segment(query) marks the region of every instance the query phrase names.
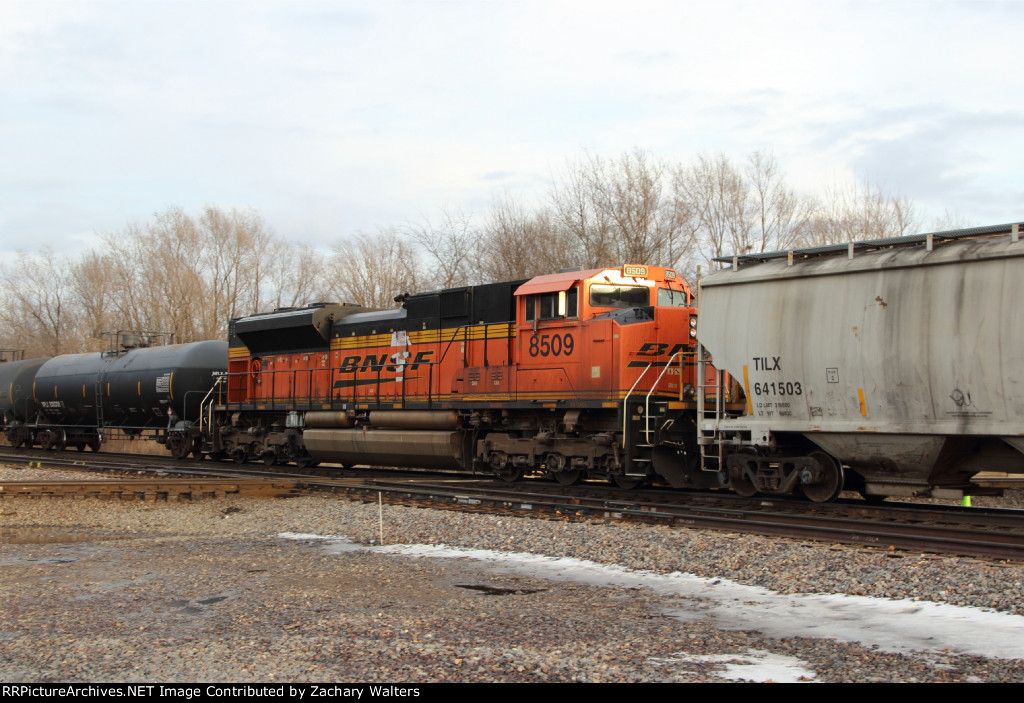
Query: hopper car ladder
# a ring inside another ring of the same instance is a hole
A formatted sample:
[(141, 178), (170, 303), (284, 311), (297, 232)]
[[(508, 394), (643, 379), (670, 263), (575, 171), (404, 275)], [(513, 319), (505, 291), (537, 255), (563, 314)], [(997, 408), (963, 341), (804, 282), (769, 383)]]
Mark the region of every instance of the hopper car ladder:
[[(719, 422), (725, 415), (725, 371), (717, 369), (713, 386), (707, 382), (707, 362), (708, 354), (702, 345), (697, 346), (697, 439), (700, 450), (700, 471), (717, 472), (723, 468), (725, 455), (724, 442), (717, 429)], [(710, 387), (715, 389), (713, 408), (708, 409), (707, 404), (707, 392)], [(714, 430), (704, 430), (705, 420), (713, 420)]]

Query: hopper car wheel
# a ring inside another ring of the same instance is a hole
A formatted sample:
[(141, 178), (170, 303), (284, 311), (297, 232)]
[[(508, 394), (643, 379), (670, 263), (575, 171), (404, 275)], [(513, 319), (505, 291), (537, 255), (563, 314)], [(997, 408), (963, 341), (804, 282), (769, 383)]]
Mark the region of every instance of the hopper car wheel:
[(102, 441), (99, 439), (92, 439), (85, 444), (93, 452), (99, 452), (102, 444)]
[[(731, 456), (729, 460), (728, 475), (729, 473), (729, 488), (737, 494), (743, 497), (753, 497), (757, 492), (757, 487), (746, 475), (740, 471), (741, 467), (737, 465), (738, 461), (743, 461), (745, 457), (741, 456)], [(758, 468), (756, 460), (749, 460), (744, 462), (747, 468), (756, 475)], [(746, 454), (749, 452), (741, 452), (741, 454)]]
[(646, 479), (626, 476), (622, 474), (612, 474), (611, 481), (617, 487), (624, 490), (633, 490), (638, 488), (646, 482)]
[(801, 489), (807, 498), (814, 502), (828, 502), (837, 498), (843, 489), (844, 481), (844, 474), (841, 464), (829, 455), (823, 452), (813, 452), (809, 456), (821, 466), (823, 471), (823, 478), (819, 483), (808, 485), (801, 485)]
[(75, 447), (78, 452), (84, 452), (86, 448), (86, 443), (84, 442), (79, 442), (75, 444)]
[(744, 477), (737, 479), (735, 478), (731, 479), (730, 484), (732, 490), (739, 495), (743, 497), (752, 497), (757, 493), (756, 486)]
[(580, 469), (575, 470), (567, 470), (552, 472), (553, 477), (560, 485), (569, 486), (576, 484), (581, 480), (583, 473)]

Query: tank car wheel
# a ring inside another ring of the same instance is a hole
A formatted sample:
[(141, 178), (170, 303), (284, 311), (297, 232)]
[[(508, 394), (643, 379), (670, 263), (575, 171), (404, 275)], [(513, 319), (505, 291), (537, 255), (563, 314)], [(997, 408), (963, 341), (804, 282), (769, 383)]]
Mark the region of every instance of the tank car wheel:
[(627, 490), (633, 490), (640, 487), (646, 483), (646, 479), (644, 478), (630, 477), (623, 474), (611, 474), (611, 482), (620, 489)]
[(102, 442), (100, 439), (94, 439), (87, 442), (86, 445), (92, 452), (99, 452), (101, 448)]
[(512, 464), (506, 464), (506, 465), (496, 470), (495, 473), (496, 477), (507, 483), (512, 483), (516, 482), (522, 478), (524, 474), (523, 468)]
[(177, 460), (182, 460), (188, 457), (190, 446), (185, 438), (172, 435), (167, 438), (167, 446), (173, 458)]
[(583, 471), (578, 469), (576, 470), (565, 470), (554, 472), (552, 472), (552, 476), (560, 485), (567, 486), (575, 485), (580, 482), (583, 476)]
[(318, 466), (320, 462), (316, 461), (311, 457), (303, 457), (296, 460), (296, 466), (303, 469), (312, 468)]
[(75, 444), (75, 447), (78, 452), (84, 452), (86, 448), (86, 443), (84, 442), (79, 442)]
[(844, 483), (844, 474), (841, 464), (829, 455), (823, 452), (813, 452), (808, 456), (813, 459), (822, 467), (823, 474), (821, 482), (813, 484), (801, 485), (801, 489), (806, 497), (814, 502), (829, 502), (837, 498), (843, 489)]

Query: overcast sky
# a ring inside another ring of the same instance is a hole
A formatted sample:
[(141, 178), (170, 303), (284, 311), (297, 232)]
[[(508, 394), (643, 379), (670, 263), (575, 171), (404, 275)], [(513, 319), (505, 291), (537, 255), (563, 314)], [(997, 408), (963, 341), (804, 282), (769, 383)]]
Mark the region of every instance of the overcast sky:
[(824, 183), (864, 176), (917, 202), (925, 227), (947, 210), (976, 225), (1024, 220), (1024, 53), (1024, 2), (874, 2), (516, 1), (335, 1), (0, 0), (0, 254), (49, 246), (74, 250), (90, 243), (93, 233), (114, 230), (176, 204), (193, 213), (204, 205), (256, 208), (279, 235), (324, 247), (341, 236), (434, 216), (442, 206), (482, 214), (495, 195), (507, 192), (532, 204), (567, 160), (586, 151), (611, 156), (636, 147), (677, 162), (720, 152), (741, 163), (753, 150), (772, 151), (794, 187), (815, 191)]

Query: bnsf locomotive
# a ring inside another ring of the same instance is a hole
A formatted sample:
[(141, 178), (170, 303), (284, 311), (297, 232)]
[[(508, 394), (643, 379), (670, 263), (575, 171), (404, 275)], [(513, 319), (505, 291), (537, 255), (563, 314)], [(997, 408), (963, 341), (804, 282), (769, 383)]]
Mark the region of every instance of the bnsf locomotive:
[(717, 484), (717, 473), (692, 471), (698, 464), (695, 426), (697, 394), (714, 384), (698, 382), (695, 360), (697, 312), (692, 291), (673, 269), (637, 265), (548, 275), (527, 280), (458, 288), (403, 297), (401, 309), (368, 311), (347, 305), (321, 304), (237, 319), (231, 323), (228, 371), (196, 422), (170, 434), (166, 441), (174, 454), (215, 454), (243, 462), (257, 457), (269, 465), (286, 462), (445, 468), (493, 474), (511, 482), (527, 472), (543, 471), (567, 485), (586, 477), (606, 479), (627, 488), (661, 475), (677, 485)]

